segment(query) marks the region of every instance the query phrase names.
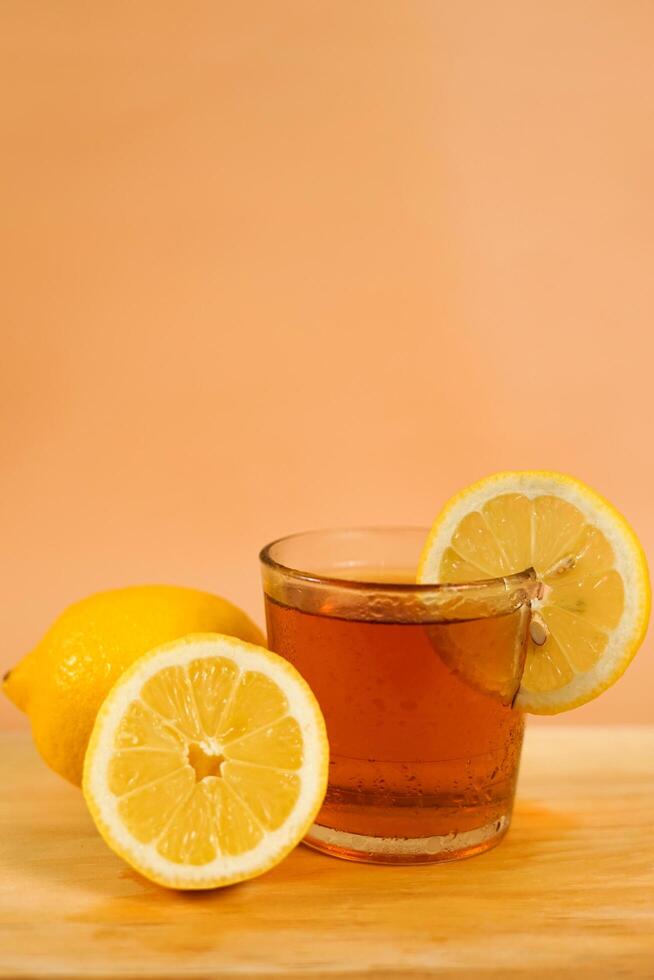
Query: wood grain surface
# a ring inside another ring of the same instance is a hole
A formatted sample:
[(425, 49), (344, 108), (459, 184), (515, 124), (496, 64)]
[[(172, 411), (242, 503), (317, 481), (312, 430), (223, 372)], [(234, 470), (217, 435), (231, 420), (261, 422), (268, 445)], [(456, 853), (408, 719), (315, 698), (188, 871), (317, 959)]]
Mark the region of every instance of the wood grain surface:
[(285, 862), (261, 878), (220, 891), (186, 894), (167, 891), (143, 879), (107, 849), (95, 830), (79, 792), (45, 769), (26, 734), (0, 735), (0, 977), (259, 978), (437, 978), (654, 977), (654, 728), (538, 728), (528, 732), (513, 828), (501, 846), (488, 854), (455, 864), (410, 868), (385, 868), (337, 861), (300, 846)]

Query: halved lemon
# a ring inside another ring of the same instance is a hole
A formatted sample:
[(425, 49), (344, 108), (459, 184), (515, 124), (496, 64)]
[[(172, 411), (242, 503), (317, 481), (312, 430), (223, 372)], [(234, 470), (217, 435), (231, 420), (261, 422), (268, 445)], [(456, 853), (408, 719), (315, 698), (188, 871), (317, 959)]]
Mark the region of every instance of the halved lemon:
[(307, 684), (287, 661), (264, 649), (225, 635), (193, 635), (158, 648), (136, 661), (111, 690), (97, 717), (85, 758), (83, 791), (93, 819), (108, 845), (145, 876), (161, 884), (180, 889), (214, 888), (256, 876), (279, 862), (304, 836), (322, 803), (327, 783), (328, 748), (322, 711)]
[(554, 471), (499, 472), (461, 491), (443, 508), (432, 528), (419, 563), (418, 582), (460, 582), (501, 577), (533, 566), (542, 585), (542, 598), (533, 600), (530, 638), (515, 704), (520, 710), (546, 714), (569, 710), (594, 698), (619, 678), (641, 645), (647, 628), (650, 606), (650, 585), (646, 559), (634, 531), (612, 505), (580, 481)]

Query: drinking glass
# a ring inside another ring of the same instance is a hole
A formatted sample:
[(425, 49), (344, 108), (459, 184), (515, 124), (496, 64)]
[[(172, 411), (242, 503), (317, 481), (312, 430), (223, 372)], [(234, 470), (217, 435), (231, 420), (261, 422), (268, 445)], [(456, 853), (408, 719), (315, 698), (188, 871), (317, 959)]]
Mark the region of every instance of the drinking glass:
[(538, 585), (532, 569), (504, 578), (466, 584), (417, 585), (416, 569), (427, 528), (356, 528), (300, 533), (272, 542), (260, 552), (269, 647), (295, 665), (315, 693), (325, 718), (330, 748), (329, 780), (325, 802), (305, 841), (313, 847), (345, 859), (382, 863), (417, 863), (458, 859), (488, 850), (501, 840), (510, 823), (523, 736), (524, 718), (511, 704), (499, 683), (494, 691), (492, 677), (517, 676), (526, 650), (531, 600)]

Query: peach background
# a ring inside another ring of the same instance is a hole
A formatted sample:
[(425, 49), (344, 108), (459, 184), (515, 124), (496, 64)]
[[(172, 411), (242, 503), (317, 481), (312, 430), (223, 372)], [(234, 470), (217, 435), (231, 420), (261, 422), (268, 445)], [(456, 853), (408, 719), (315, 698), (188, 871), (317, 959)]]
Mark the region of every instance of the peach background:
[[(648, 0), (555, 0), (545, 3), (419, 0), (271, 0), (113, 3), (4, 1), (0, 14), (2, 116), (2, 509), (2, 666), (13, 663), (69, 600), (103, 587), (141, 581), (169, 581), (206, 587), (232, 597), (261, 619), (256, 550), (271, 537), (306, 527), (382, 522), (429, 523), (441, 503), (461, 485), (500, 468), (549, 467), (571, 471), (600, 489), (628, 514), (650, 552), (654, 539), (651, 430), (654, 287), (654, 5)], [(620, 684), (601, 700), (560, 721), (654, 721), (651, 643)], [(0, 718), (8, 726), (25, 722), (3, 699)]]

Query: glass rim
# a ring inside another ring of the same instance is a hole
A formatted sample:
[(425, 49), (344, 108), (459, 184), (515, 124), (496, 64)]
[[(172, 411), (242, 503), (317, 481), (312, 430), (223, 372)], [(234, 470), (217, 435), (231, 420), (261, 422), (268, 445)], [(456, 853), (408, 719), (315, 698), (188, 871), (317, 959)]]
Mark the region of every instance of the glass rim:
[(324, 585), (353, 592), (388, 592), (398, 594), (431, 594), (486, 589), (492, 592), (509, 581), (515, 587), (529, 583), (533, 585), (536, 578), (535, 570), (530, 567), (515, 573), (459, 583), (400, 583), (341, 578), (317, 573), (287, 565), (272, 557), (271, 551), (277, 546), (306, 536), (340, 534), (351, 532), (368, 534), (379, 532), (397, 533), (423, 531), (426, 541), (430, 528), (417, 525), (371, 525), (367, 526), (344, 526), (314, 529), (291, 533), (275, 539), (264, 546), (259, 553), (260, 562), (273, 571), (308, 585)]

